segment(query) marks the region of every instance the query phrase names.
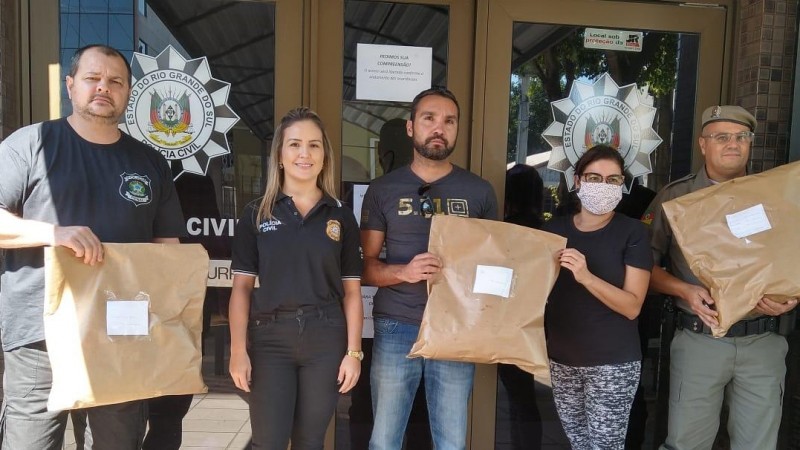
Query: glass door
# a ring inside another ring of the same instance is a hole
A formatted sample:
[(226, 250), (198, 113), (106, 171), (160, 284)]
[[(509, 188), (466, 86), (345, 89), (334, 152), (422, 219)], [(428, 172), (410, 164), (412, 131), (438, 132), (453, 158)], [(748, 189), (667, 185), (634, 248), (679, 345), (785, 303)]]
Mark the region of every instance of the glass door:
[[(481, 150), (473, 153), (473, 160), (505, 201), (506, 220), (533, 226), (563, 212), (572, 178), (572, 166), (586, 149), (599, 143), (615, 146), (626, 161), (626, 194), (620, 211), (638, 219), (658, 189), (698, 167), (695, 137), (701, 110), (723, 99), (723, 67), (728, 51), (724, 39), (730, 11), (725, 7), (688, 7), (675, 4), (569, 0), (535, 3), (522, 0), (489, 0), (484, 11), (488, 25), (484, 41), (479, 33), (475, 73), (485, 72), (484, 95), (476, 93), (476, 111), (482, 115), (473, 137)], [(476, 385), (475, 396), (495, 400), (474, 413), (483, 415), (473, 437), (473, 447), (512, 450), (568, 446), (556, 412), (549, 387), (513, 366), (499, 365), (496, 377), (488, 377)], [(630, 430), (630, 448), (648, 448), (659, 439), (657, 404), (660, 301), (648, 300), (639, 319), (644, 361), (639, 401), (635, 403)]]

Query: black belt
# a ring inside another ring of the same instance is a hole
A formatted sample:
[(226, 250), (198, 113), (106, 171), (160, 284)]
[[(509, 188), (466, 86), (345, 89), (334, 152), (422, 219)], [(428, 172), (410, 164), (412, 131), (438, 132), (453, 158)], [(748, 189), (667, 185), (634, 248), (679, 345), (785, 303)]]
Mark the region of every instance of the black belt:
[[(796, 321), (797, 311), (793, 310), (780, 316), (762, 316), (754, 319), (738, 321), (730, 327), (725, 337), (741, 337), (766, 333), (771, 332), (786, 336), (792, 332), (796, 326)], [(676, 327), (679, 329), (683, 329), (694, 332), (711, 335), (713, 331), (698, 316), (682, 310), (677, 310)]]
[(290, 319), (292, 319), (315, 314), (322, 318), (323, 311), (332, 307), (340, 307), (340, 303), (335, 301), (317, 305), (311, 305), (292, 308), (280, 308), (267, 313), (259, 313), (256, 317), (252, 317), (249, 321), (250, 325), (258, 325), (263, 322)]

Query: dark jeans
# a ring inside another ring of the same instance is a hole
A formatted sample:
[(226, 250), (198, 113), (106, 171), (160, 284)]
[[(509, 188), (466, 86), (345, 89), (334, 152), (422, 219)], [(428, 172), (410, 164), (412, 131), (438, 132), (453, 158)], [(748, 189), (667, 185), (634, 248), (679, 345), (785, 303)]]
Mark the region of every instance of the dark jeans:
[(182, 439), (182, 420), (190, 408), (193, 395), (176, 395), (153, 398), (148, 400), (148, 430), (141, 450), (179, 450)]
[(337, 379), (339, 367), (346, 351), (346, 322), (339, 302), (320, 308), (303, 308), (293, 312), (279, 312), (269, 318), (252, 321), (248, 330), (249, 346), (248, 352), (252, 367), (252, 381), (250, 399), (250, 411), (253, 449), (285, 450), (291, 438), (292, 450), (322, 450), (326, 428), (333, 414), (338, 397)]
[[(38, 342), (4, 353), (4, 394), (2, 416), (2, 448), (13, 450), (19, 449), (56, 450), (62, 447), (68, 411), (48, 412), (46, 406), (52, 383), (52, 371), (44, 342)], [(74, 410), (73, 417), (77, 417), (75, 428), (76, 439), (80, 444), (77, 448), (121, 450), (127, 449), (136, 450), (141, 446), (145, 428), (145, 408), (142, 401)], [(88, 417), (89, 427), (84, 435), (85, 422)]]

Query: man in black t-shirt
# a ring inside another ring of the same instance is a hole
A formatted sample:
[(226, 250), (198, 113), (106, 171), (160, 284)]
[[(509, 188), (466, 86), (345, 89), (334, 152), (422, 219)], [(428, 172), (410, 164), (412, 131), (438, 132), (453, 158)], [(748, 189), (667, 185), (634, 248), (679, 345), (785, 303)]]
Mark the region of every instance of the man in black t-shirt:
[[(362, 207), (361, 236), (364, 259), (363, 284), (378, 286), (373, 309), (375, 335), (372, 358), (371, 379), (374, 423), (369, 450), (399, 450), (417, 387), (424, 376), (433, 443), (439, 450), (460, 450), (466, 448), (467, 406), (473, 382), (474, 365), (470, 363), (405, 358), (416, 338), (427, 299), (426, 282), (441, 271), (441, 259), (427, 251), (431, 219), (435, 213), (489, 219), (498, 219), (497, 201), (492, 187), (479, 177), (450, 163), (448, 159), (454, 148), (458, 129), (459, 108), (455, 98), (448, 90), (432, 89), (421, 92), (413, 101), (410, 119), (405, 130), (414, 142), (413, 162), (374, 181), (367, 190)], [(379, 255), (385, 242), (386, 260), (381, 262)]]
[[(117, 125), (128, 103), (131, 77), (130, 67), (122, 54), (108, 46), (92, 45), (75, 52), (66, 85), (74, 113), (67, 118), (36, 124), (20, 129), (0, 144), (0, 248), (8, 249), (0, 296), (0, 320), (5, 364), (1, 437), (3, 449), (61, 449), (68, 411), (48, 411), (46, 405), (52, 382), (51, 369), (45, 344), (43, 319), (44, 285), (43, 246), (61, 246), (69, 248), (86, 264), (95, 265), (103, 262), (102, 242), (147, 242), (178, 243), (184, 224), (169, 166), (159, 153), (121, 132)], [(140, 449), (145, 428), (145, 406), (141, 400), (127, 403), (78, 410), (88, 424), (85, 435), (79, 435), (76, 425), (76, 440), (93, 449)]]

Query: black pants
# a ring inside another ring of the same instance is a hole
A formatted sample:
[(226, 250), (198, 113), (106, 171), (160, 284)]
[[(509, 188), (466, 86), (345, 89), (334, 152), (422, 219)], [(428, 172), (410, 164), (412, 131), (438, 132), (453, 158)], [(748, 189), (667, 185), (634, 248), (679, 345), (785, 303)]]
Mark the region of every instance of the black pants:
[(346, 351), (346, 322), (339, 302), (321, 308), (303, 308), (291, 313), (282, 312), (264, 320), (253, 321), (248, 330), (250, 346), (248, 352), (252, 367), (252, 380), (250, 400), (250, 411), (253, 449), (285, 450), (291, 438), (292, 450), (322, 450), (326, 428), (333, 414), (338, 397), (337, 379), (339, 367)]
[(118, 404), (89, 408), (72, 410), (70, 414), (73, 422), (74, 434), (77, 449), (91, 450), (110, 449), (138, 449), (141, 445), (145, 432), (147, 408), (145, 401), (133, 401)]
[(147, 400), (148, 406), (148, 430), (141, 450), (179, 450), (182, 440), (182, 420), (190, 408), (193, 395), (177, 395), (158, 397)]

